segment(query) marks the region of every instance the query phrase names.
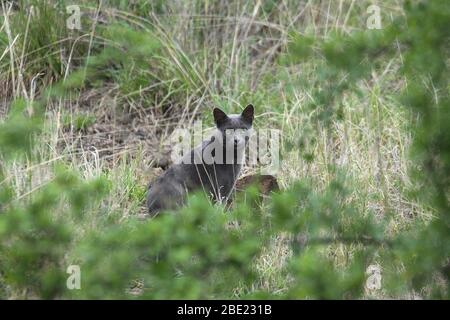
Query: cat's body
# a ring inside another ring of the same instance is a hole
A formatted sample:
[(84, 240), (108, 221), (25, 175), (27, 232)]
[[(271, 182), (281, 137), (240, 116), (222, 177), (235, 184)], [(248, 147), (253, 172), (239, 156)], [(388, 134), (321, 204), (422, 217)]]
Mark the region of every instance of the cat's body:
[[(167, 171), (150, 185), (147, 198), (147, 204), (150, 214), (153, 215), (167, 209), (174, 209), (184, 204), (188, 194), (194, 191), (202, 190), (217, 202), (226, 201), (230, 195), (241, 170), (246, 142), (253, 122), (253, 106), (249, 105), (240, 115), (232, 115), (228, 116), (219, 109), (214, 109), (214, 114), (217, 130), (211, 139), (203, 141), (201, 145), (193, 149), (176, 164), (172, 165)], [(228, 136), (229, 131), (235, 133)]]

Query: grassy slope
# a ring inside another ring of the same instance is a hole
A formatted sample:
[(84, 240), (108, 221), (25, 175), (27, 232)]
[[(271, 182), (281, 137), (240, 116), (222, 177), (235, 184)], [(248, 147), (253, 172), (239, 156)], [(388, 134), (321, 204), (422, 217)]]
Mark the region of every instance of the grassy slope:
[[(127, 48), (127, 36), (131, 44), (142, 45), (123, 66), (100, 64), (105, 76), (101, 80), (83, 84), (69, 99), (47, 105), (48, 119), (45, 131), (46, 138), (38, 141), (34, 152), (39, 160), (32, 163), (16, 161), (7, 170), (18, 201), (26, 201), (37, 190), (51, 180), (54, 165), (62, 161), (87, 178), (105, 174), (111, 182), (112, 189), (109, 195), (99, 206), (94, 206), (84, 222), (68, 221), (76, 226), (80, 239), (91, 230), (100, 230), (107, 219), (121, 222), (142, 212), (142, 202), (148, 178), (157, 173), (151, 167), (161, 149), (158, 141), (165, 139), (175, 127), (188, 123), (199, 117), (209, 120), (212, 106), (219, 105), (229, 111), (237, 111), (244, 103), (253, 102), (257, 111), (256, 126), (282, 129), (282, 169), (277, 176), (283, 189), (299, 179), (307, 179), (319, 191), (337, 174), (343, 173), (352, 186), (350, 197), (364, 213), (379, 216), (392, 215), (389, 231), (395, 233), (411, 225), (416, 219), (426, 220), (430, 213), (406, 196), (410, 185), (407, 172), (409, 136), (406, 128), (408, 115), (390, 96), (404, 84), (395, 74), (402, 58), (386, 62), (368, 82), (360, 83), (360, 96), (343, 96), (329, 109), (341, 111), (342, 120), (332, 119), (328, 127), (315, 120), (317, 111), (307, 107), (321, 81), (319, 72), (320, 56), (299, 64), (286, 66), (282, 61), (292, 31), (316, 37), (326, 37), (331, 32), (347, 33), (365, 28), (365, 9), (371, 1), (310, 1), (254, 2), (233, 2), (169, 1), (151, 8), (143, 0), (120, 6), (113, 1), (104, 1), (99, 16), (91, 2), (83, 1), (82, 11), (89, 14), (83, 17), (83, 29), (79, 31), (66, 31), (63, 16), (40, 4), (40, 14), (33, 16), (3, 8), (0, 52), (7, 52), (0, 61), (1, 115), (13, 99), (22, 97), (29, 101), (46, 90), (49, 85), (70, 75), (89, 56), (98, 56), (102, 46)], [(288, 281), (280, 271), (289, 252), (281, 235), (255, 264), (262, 278), (254, 285), (275, 292), (282, 291)], [(352, 248), (336, 245), (326, 249), (338, 266), (345, 264)], [(383, 23), (389, 23), (390, 17), (402, 14), (400, 1), (390, 1), (382, 7)], [(110, 31), (109, 26), (117, 23), (129, 26), (139, 32), (130, 34)], [(127, 133), (143, 129), (145, 140)], [(157, 49), (142, 44), (155, 38)], [(11, 292), (11, 298), (23, 293)], [(144, 56), (152, 52), (152, 60)], [(124, 120), (124, 114), (133, 114)]]

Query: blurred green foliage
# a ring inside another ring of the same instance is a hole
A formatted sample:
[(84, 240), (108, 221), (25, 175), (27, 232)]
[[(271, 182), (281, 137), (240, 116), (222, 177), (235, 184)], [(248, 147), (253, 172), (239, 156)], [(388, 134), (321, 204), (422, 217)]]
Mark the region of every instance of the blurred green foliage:
[[(345, 92), (354, 90), (358, 80), (368, 76), (371, 70), (376, 69), (380, 60), (386, 61), (392, 58), (396, 50), (400, 50), (404, 60), (401, 72), (407, 83), (405, 90), (398, 95), (398, 99), (416, 116), (417, 122), (411, 125), (411, 129), (414, 133), (414, 140), (411, 155), (416, 164), (411, 169), (411, 174), (419, 183), (420, 189), (416, 191), (416, 196), (435, 210), (436, 216), (427, 226), (417, 226), (414, 231), (399, 235), (392, 243), (392, 249), (383, 251), (385, 261), (393, 262), (404, 267), (403, 271), (388, 275), (386, 282), (396, 292), (407, 289), (420, 291), (429, 284), (432, 297), (449, 299), (450, 226), (449, 222), (450, 170), (450, 137), (448, 127), (450, 120), (449, 89), (449, 49), (450, 3), (442, 1), (412, 3), (406, 2), (405, 7), (406, 19), (398, 19), (383, 29), (356, 33), (349, 37), (338, 35), (331, 39), (315, 44), (326, 60), (325, 76), (333, 82), (342, 79), (337, 86), (318, 89), (318, 96), (322, 106), (333, 105), (330, 100), (340, 96)], [(294, 44), (293, 52), (299, 52), (299, 44)], [(337, 115), (322, 108), (326, 115)]]
[[(114, 220), (84, 235), (70, 220), (78, 222), (91, 220), (89, 209), (100, 205), (103, 197), (108, 194), (111, 184), (107, 175), (91, 180), (84, 179), (67, 167), (55, 164), (52, 179), (23, 198), (15, 194), (8, 169), (13, 164), (33, 156), (30, 151), (39, 137), (44, 115), (38, 104), (31, 106), (20, 100), (14, 102), (0, 129), (0, 297), (51, 298), (217, 298), (243, 297), (248, 298), (360, 298), (364, 296), (365, 270), (375, 257), (385, 267), (384, 284), (390, 294), (401, 296), (410, 290), (431, 289), (425, 297), (449, 298), (450, 210), (449, 206), (450, 162), (449, 48), (450, 4), (443, 0), (405, 6), (406, 19), (396, 21), (382, 30), (369, 30), (347, 36), (336, 35), (324, 40), (306, 39), (292, 35), (292, 56), (286, 59), (287, 63), (301, 63), (303, 57), (319, 53), (324, 59), (316, 71), (319, 75), (311, 107), (319, 111), (317, 121), (325, 126), (332, 120), (340, 121), (339, 110), (328, 109), (345, 93), (356, 90), (358, 81), (367, 77), (381, 59), (387, 60), (398, 50), (402, 51), (404, 61), (401, 72), (408, 85), (398, 98), (416, 115), (412, 156), (415, 166), (410, 174), (421, 183), (416, 195), (436, 212), (431, 222), (417, 225), (392, 238), (387, 236), (385, 219), (375, 220), (371, 212), (359, 212), (348, 194), (348, 185), (337, 175), (325, 190), (317, 191), (305, 180), (271, 197), (266, 208), (260, 204), (255, 189), (250, 189), (229, 212), (212, 205), (200, 194), (191, 196), (188, 206), (175, 213), (167, 213), (145, 222), (131, 217), (117, 224)], [(128, 27), (114, 26), (108, 31), (117, 45), (94, 53), (81, 67), (60, 84), (58, 94), (111, 77), (125, 93), (131, 94), (148, 83), (148, 76), (157, 77), (166, 64), (160, 64), (154, 72), (153, 58), (165, 61), (160, 51), (162, 44), (151, 36), (140, 34)], [(288, 236), (292, 251), (283, 274), (289, 280), (285, 291), (278, 293), (251, 288), (259, 279), (253, 263), (272, 239), (281, 234)], [(353, 248), (346, 264), (337, 268), (324, 249), (331, 245), (343, 245)], [(69, 290), (66, 286), (68, 265), (79, 265), (81, 269), (81, 290)], [(200, 82), (201, 78), (185, 69), (172, 70), (186, 86)], [(142, 190), (132, 190), (132, 197), (142, 198)], [(265, 1), (265, 11), (272, 5)], [(118, 67), (128, 71), (116, 73)], [(132, 78), (121, 78), (132, 73)]]

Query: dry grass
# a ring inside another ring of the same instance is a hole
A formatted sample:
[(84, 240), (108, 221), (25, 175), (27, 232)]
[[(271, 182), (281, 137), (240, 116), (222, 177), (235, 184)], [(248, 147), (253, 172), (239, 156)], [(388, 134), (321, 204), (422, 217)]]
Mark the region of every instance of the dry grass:
[[(367, 82), (359, 84), (364, 97), (345, 96), (339, 101), (344, 111), (344, 118), (328, 127), (316, 127), (312, 122), (314, 112), (304, 108), (311, 97), (311, 87), (297, 87), (296, 77), (314, 77), (314, 60), (298, 69), (280, 66), (278, 59), (286, 49), (290, 31), (326, 38), (330, 32), (349, 33), (353, 30), (365, 28), (366, 1), (282, 1), (274, 3), (275, 9), (269, 10), (265, 1), (253, 2), (227, 2), (167, 1), (165, 12), (148, 14), (110, 8), (105, 3), (97, 15), (90, 1), (82, 1), (83, 9), (95, 19), (77, 35), (68, 34), (92, 48), (98, 43), (109, 43), (97, 34), (96, 25), (122, 21), (145, 33), (151, 27), (162, 42), (165, 56), (160, 58), (171, 70), (166, 78), (133, 92), (123, 93), (115, 82), (106, 81), (101, 88), (87, 88), (66, 100), (55, 101), (46, 106), (47, 120), (44, 137), (37, 141), (34, 151), (37, 161), (14, 162), (7, 168), (8, 180), (12, 181), (17, 201), (26, 201), (37, 190), (51, 180), (54, 164), (62, 162), (77, 170), (85, 179), (107, 173), (113, 187), (110, 194), (102, 203), (103, 211), (121, 221), (129, 216), (143, 213), (142, 200), (147, 182), (161, 171), (154, 167), (165, 166), (169, 151), (163, 145), (175, 128), (191, 124), (198, 118), (210, 117), (209, 112), (214, 105), (220, 105), (229, 111), (236, 110), (246, 101), (254, 103), (257, 111), (256, 126), (281, 129), (284, 144), (281, 151), (283, 160), (278, 179), (281, 188), (288, 188), (295, 180), (308, 178), (319, 191), (336, 175), (330, 166), (337, 166), (355, 186), (350, 196), (366, 214), (380, 215), (393, 214), (390, 232), (395, 233), (407, 226), (412, 219), (429, 219), (430, 212), (407, 198), (406, 193), (411, 183), (408, 178), (408, 149), (411, 138), (406, 127), (408, 116), (392, 98), (392, 94), (404, 84), (395, 74), (402, 60), (389, 62)], [(0, 77), (0, 118), (4, 117), (10, 101), (21, 96), (31, 104), (54, 79), (37, 71), (44, 58), (26, 50), (30, 40), (28, 25), (15, 33), (11, 26), (12, 15), (19, 14), (2, 1), (2, 19), (1, 31), (6, 33), (5, 52), (0, 52), (2, 73)], [(254, 264), (261, 278), (253, 289), (262, 288), (275, 292), (282, 292), (288, 280), (282, 271), (290, 254), (284, 237), (279, 236)], [(63, 38), (60, 43), (49, 43), (63, 59), (62, 77), (68, 75), (76, 66), (70, 51), (67, 57)], [(400, 1), (392, 1), (382, 6), (386, 18), (402, 14)], [(90, 229), (98, 228), (102, 218), (94, 211), (90, 225), (80, 225), (81, 236)], [(345, 264), (348, 248), (333, 248), (337, 266)], [(84, 129), (77, 128), (76, 122), (80, 115), (90, 115), (96, 120)], [(286, 148), (286, 142), (295, 140), (304, 135), (314, 138), (292, 149)], [(157, 92), (161, 86), (163, 93), (147, 101), (147, 92)], [(306, 161), (302, 155), (305, 150), (315, 155), (312, 162)]]

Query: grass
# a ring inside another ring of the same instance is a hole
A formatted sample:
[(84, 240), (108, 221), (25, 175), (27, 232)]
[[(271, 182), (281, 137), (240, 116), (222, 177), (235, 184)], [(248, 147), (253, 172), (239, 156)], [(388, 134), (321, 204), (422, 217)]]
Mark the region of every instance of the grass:
[[(87, 179), (104, 175), (110, 183), (110, 192), (104, 200), (90, 209), (89, 218), (81, 221), (67, 219), (78, 231), (78, 242), (91, 231), (102, 229), (106, 222), (127, 223), (127, 218), (142, 215), (146, 184), (161, 171), (154, 166), (165, 151), (162, 144), (174, 129), (201, 117), (211, 123), (211, 108), (218, 105), (228, 111), (237, 111), (248, 102), (256, 106), (256, 127), (280, 128), (282, 135), (282, 167), (277, 176), (281, 189), (287, 188), (300, 179), (307, 180), (318, 193), (338, 175), (342, 174), (352, 187), (349, 198), (364, 214), (390, 218), (388, 232), (392, 235), (409, 228), (417, 221), (428, 221), (433, 213), (407, 195), (410, 188), (408, 152), (411, 140), (408, 125), (411, 117), (393, 97), (404, 84), (397, 74), (402, 57), (386, 62), (368, 81), (359, 83), (359, 95), (344, 95), (328, 108), (339, 112), (340, 118), (330, 117), (328, 126), (320, 120), (320, 111), (309, 106), (317, 97), (318, 86), (322, 84), (321, 57), (313, 56), (307, 61), (292, 65), (283, 63), (292, 31), (312, 37), (327, 38), (332, 31), (345, 35), (365, 28), (365, 9), (371, 1), (283, 1), (246, 2), (190, 1), (166, 1), (153, 6), (146, 1), (135, 1), (127, 6), (114, 1), (102, 1), (99, 9), (93, 1), (79, 1), (83, 13), (82, 30), (66, 30), (64, 15), (52, 8), (49, 2), (34, 2), (40, 13), (28, 14), (22, 9), (18, 11), (2, 2), (0, 45), (0, 113), (4, 118), (12, 100), (23, 98), (28, 103), (48, 93), (50, 86), (60, 85), (71, 91), (68, 97), (47, 103), (44, 136), (35, 143), (31, 160), (22, 159), (8, 164), (6, 179), (12, 183), (16, 201), (27, 201), (43, 186), (52, 181), (54, 167), (63, 163)], [(250, 287), (236, 288), (236, 295), (261, 288), (276, 293), (283, 292), (290, 278), (283, 269), (290, 251), (284, 236), (280, 234), (254, 263), (260, 278)], [(336, 244), (326, 249), (338, 268), (346, 264), (353, 248)], [(388, 23), (391, 16), (402, 15), (402, 1), (390, 1), (382, 6), (383, 22)], [(21, 293), (12, 291), (9, 297), (20, 297)], [(29, 1), (20, 1), (20, 7), (28, 7)]]

